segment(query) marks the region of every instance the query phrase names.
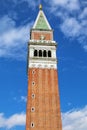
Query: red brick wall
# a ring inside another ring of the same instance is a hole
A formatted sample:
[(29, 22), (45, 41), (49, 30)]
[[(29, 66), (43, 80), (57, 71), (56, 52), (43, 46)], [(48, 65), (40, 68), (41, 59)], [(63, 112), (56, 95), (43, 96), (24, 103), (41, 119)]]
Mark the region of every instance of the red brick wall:
[(52, 36), (52, 32), (32, 32), (31, 37), (31, 39), (40, 40), (41, 35), (45, 36), (45, 40), (53, 40)]
[[(27, 104), (26, 121), (26, 130), (58, 130), (62, 130), (61, 120), (60, 107), (59, 93), (58, 88), (58, 81), (57, 70), (55, 69), (40, 69), (42, 68), (36, 69), (36, 68), (34, 69), (29, 69), (28, 76), (28, 91)], [(34, 128), (31, 128), (31, 122), (34, 122), (35, 125)], [(35, 112), (31, 112), (31, 107), (35, 107)], [(35, 98), (33, 100), (32, 97), (33, 92), (35, 94)], [(36, 82), (35, 83), (35, 85), (32, 85), (32, 81)], [(31, 72), (34, 70), (34, 73)]]

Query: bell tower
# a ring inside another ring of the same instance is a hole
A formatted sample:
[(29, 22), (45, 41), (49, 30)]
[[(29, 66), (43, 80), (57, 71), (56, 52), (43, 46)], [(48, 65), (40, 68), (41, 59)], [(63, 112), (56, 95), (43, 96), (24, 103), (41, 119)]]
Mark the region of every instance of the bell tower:
[(53, 31), (42, 9), (42, 5), (40, 5), (39, 10), (39, 12), (35, 22), (31, 30), (30, 34), (30, 38), (28, 46), (28, 89), (27, 103), (26, 118), (26, 130), (62, 130), (61, 116), (60, 107), (60, 102), (58, 84), (57, 65), (56, 51), (56, 47), (57, 43), (54, 41), (53, 36)]

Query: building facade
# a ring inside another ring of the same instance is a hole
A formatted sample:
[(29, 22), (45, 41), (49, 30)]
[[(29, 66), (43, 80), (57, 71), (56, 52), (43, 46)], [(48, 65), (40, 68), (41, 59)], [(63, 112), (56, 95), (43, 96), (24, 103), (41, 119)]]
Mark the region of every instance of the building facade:
[(53, 36), (53, 31), (42, 9), (42, 8), (41, 4), (39, 8), (40, 9), (38, 15), (34, 24), (31, 30), (30, 35), (30, 40), (28, 46), (28, 52), (29, 50), (28, 57), (28, 92), (27, 101), (26, 120), (26, 130), (62, 130), (61, 116), (60, 107), (60, 102), (58, 84), (57, 63), (56, 52), (56, 47), (57, 43), (54, 41)]

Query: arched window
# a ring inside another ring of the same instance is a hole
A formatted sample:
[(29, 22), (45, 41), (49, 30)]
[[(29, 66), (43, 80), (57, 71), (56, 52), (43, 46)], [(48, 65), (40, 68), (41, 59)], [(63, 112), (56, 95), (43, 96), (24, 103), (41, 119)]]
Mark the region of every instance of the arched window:
[(37, 50), (34, 50), (34, 56), (37, 56)]
[(39, 57), (42, 57), (42, 50), (39, 50)]
[(48, 53), (48, 57), (51, 57), (51, 51), (49, 49)]
[(47, 57), (47, 54), (45, 49), (43, 52), (43, 57)]

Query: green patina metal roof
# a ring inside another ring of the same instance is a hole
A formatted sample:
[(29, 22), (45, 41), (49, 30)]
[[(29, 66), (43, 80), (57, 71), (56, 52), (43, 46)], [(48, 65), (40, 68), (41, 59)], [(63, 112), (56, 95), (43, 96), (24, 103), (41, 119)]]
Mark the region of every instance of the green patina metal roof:
[(46, 20), (43, 14), (44, 13), (40, 13), (39, 17), (36, 24), (35, 29), (44, 29), (49, 30), (49, 25), (48, 25)]

